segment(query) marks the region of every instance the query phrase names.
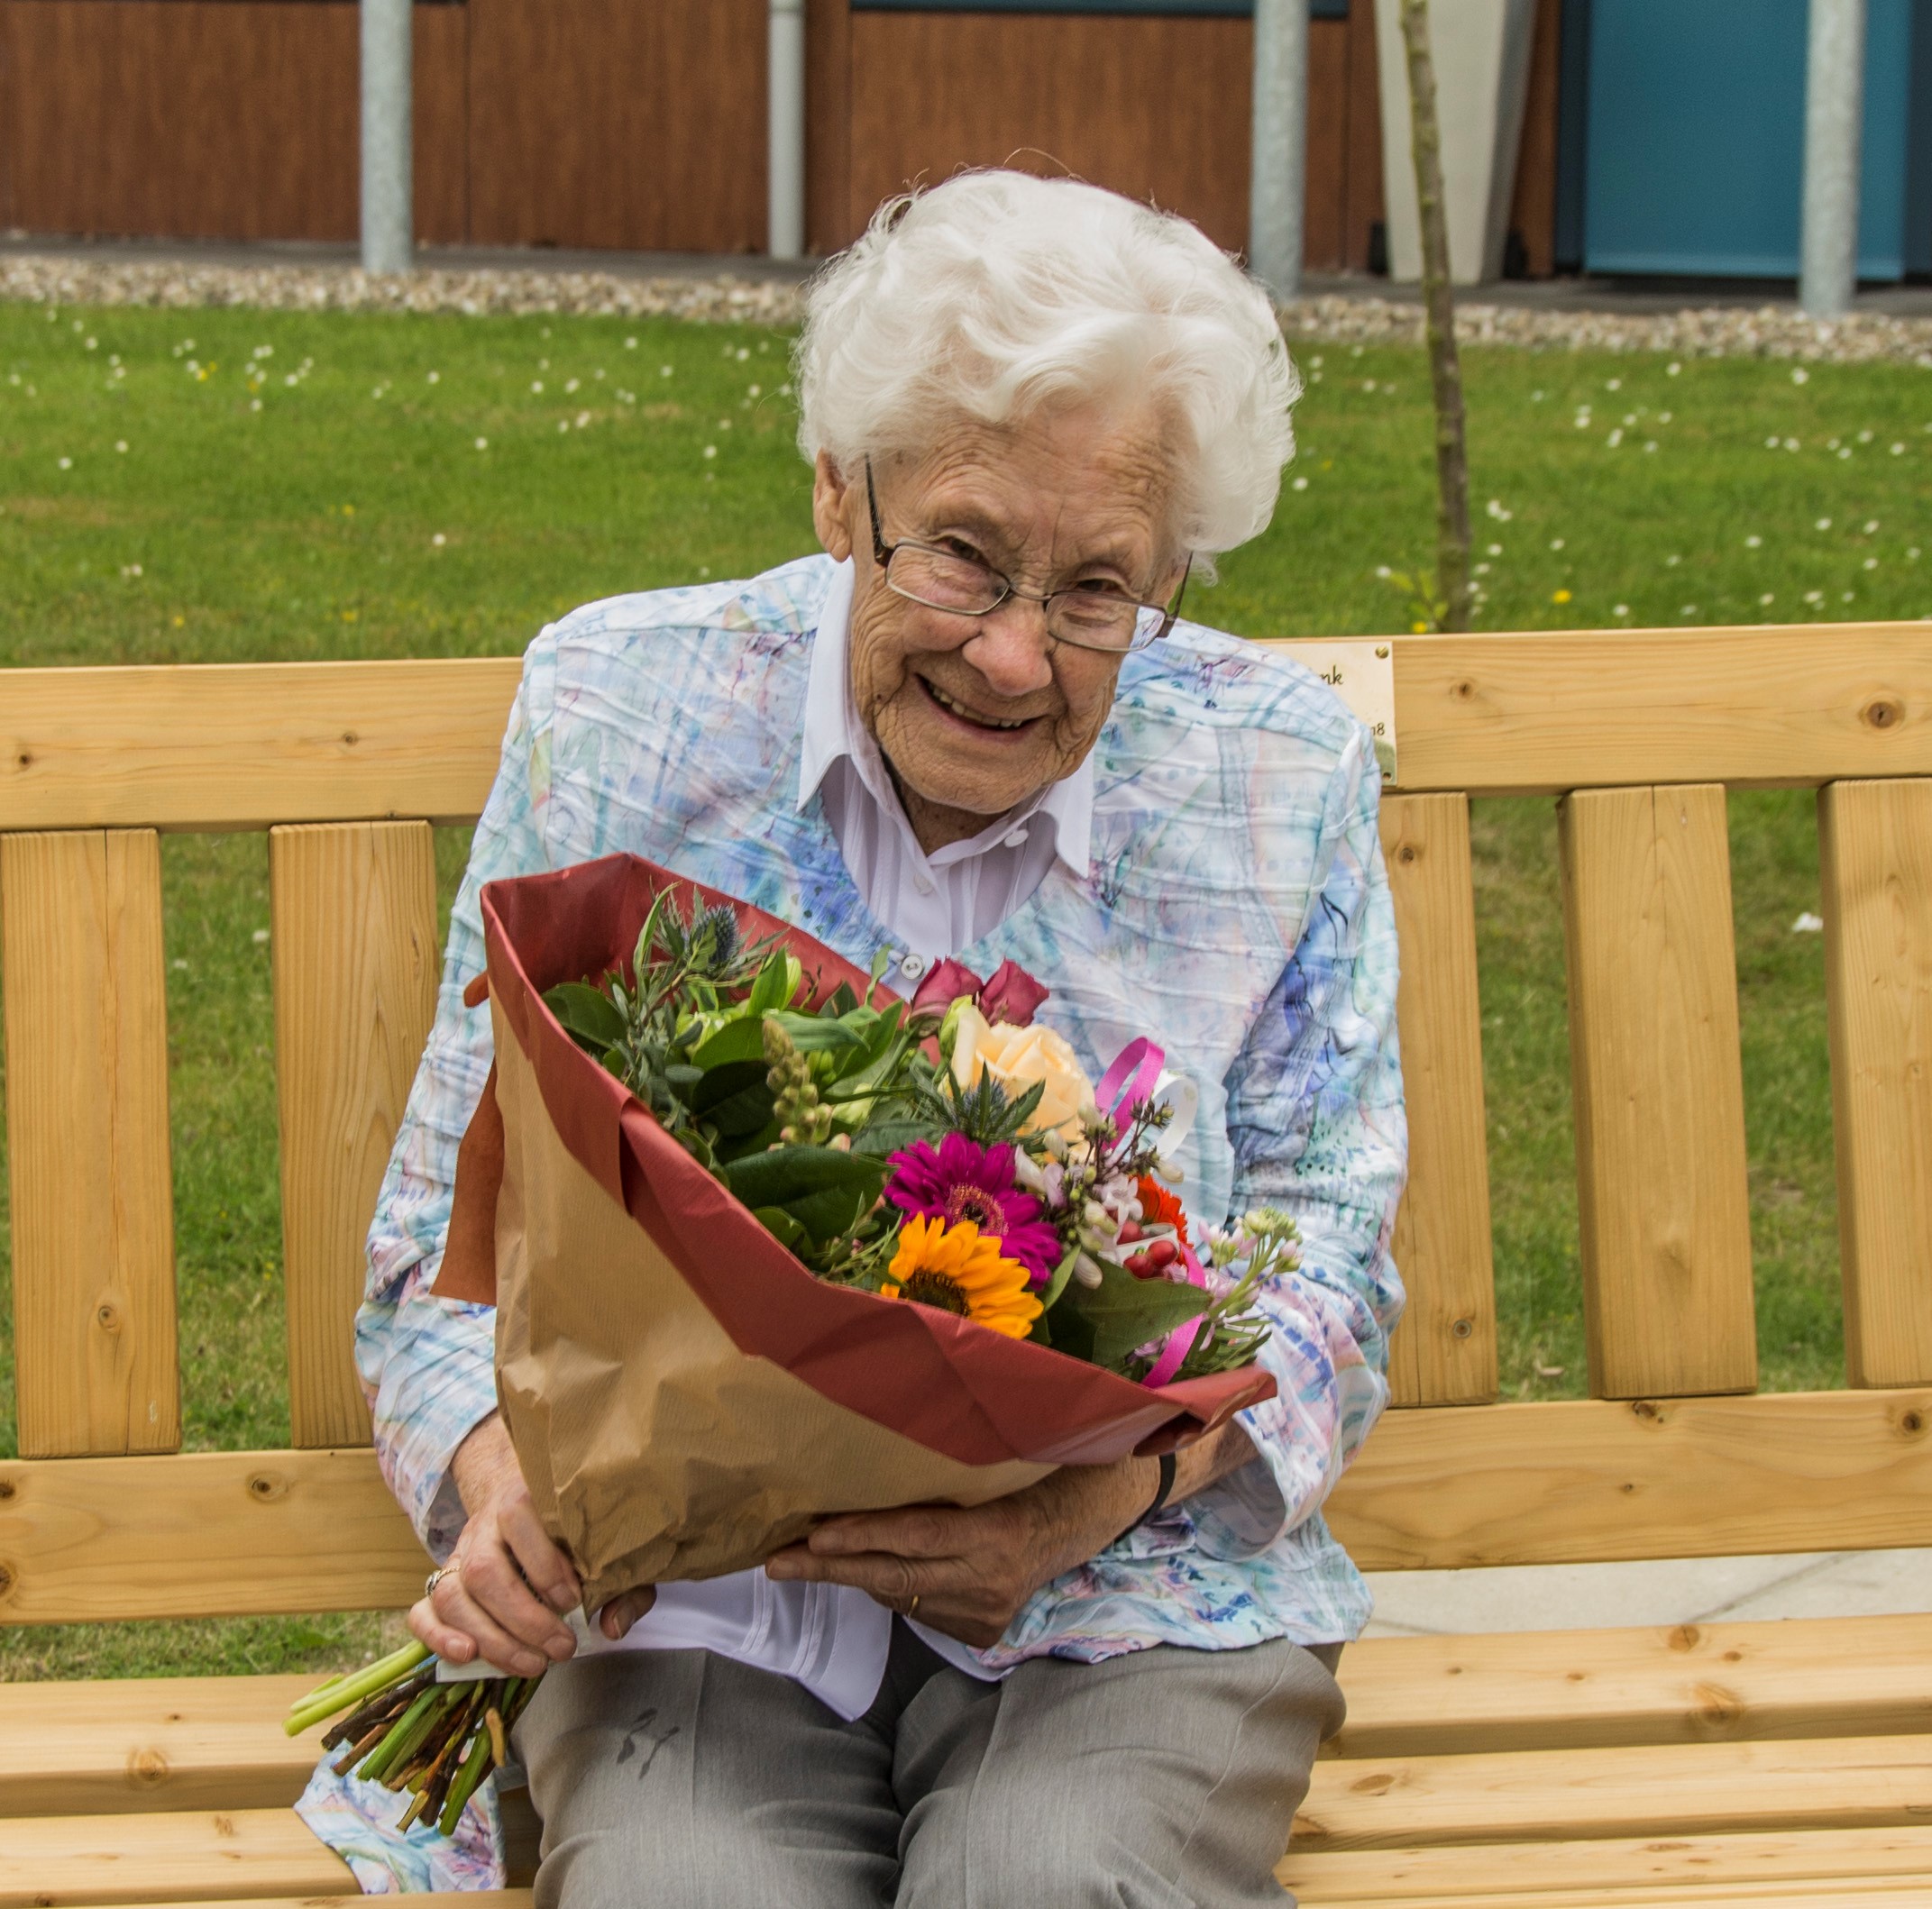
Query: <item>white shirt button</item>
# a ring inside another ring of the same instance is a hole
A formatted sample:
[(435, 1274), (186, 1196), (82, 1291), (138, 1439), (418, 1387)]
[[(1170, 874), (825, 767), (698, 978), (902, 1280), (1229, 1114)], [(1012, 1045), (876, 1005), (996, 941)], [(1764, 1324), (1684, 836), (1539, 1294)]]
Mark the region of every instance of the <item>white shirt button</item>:
[(901, 957), (899, 965), (902, 973), (909, 979), (917, 981), (925, 973), (929, 964), (926, 959), (916, 953), (909, 952)]
[(914, 873), (913, 881), (914, 889), (920, 894), (929, 896), (934, 892), (934, 884), (931, 879), (922, 872)]
[(1028, 839), (1028, 830), (1022, 827), (1014, 829), (1004, 837), (1003, 845), (1010, 849), (1016, 849), (1023, 845)]

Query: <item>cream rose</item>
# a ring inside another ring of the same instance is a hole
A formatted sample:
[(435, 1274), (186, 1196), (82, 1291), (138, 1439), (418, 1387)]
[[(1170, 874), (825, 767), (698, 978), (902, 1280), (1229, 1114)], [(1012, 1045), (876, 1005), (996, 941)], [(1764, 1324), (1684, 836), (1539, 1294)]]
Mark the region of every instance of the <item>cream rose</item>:
[(1081, 1134), (1081, 1113), (1094, 1108), (1094, 1090), (1065, 1037), (1039, 1024), (1021, 1028), (1004, 1023), (990, 1024), (976, 1007), (969, 1004), (957, 1009), (951, 1063), (959, 1085), (971, 1088), (988, 1073), (1014, 1099), (1040, 1082), (1046, 1089), (1024, 1132), (1057, 1130), (1071, 1141)]

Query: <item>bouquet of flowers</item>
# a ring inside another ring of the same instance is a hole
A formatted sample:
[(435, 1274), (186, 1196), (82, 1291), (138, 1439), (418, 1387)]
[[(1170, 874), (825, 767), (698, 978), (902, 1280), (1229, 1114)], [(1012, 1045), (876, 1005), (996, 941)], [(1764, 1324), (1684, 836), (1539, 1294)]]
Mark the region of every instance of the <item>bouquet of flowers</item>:
[(1137, 1040), (1094, 1089), (1063, 1037), (1032, 1021), (1048, 991), (1010, 962), (984, 986), (956, 963), (941, 963), (911, 1003), (875, 1004), (876, 971), (861, 996), (846, 982), (811, 1009), (801, 958), (770, 936), (746, 939), (733, 908), (660, 890), (625, 967), (548, 989), (542, 999), (575, 1043), (630, 1090), (669, 1134), (820, 1280), (939, 1310), (1153, 1385), (1246, 1367), (1268, 1329), (1246, 1308), (1254, 1285), (1291, 1250), (1292, 1222), (1251, 1222), (1238, 1238), (1205, 1238), (1199, 1256), (1162, 1141), (1174, 1142), (1175, 1101), (1154, 1097), (1162, 1055)]
[[(498, 1401), (538, 1516), (580, 1571), (587, 1613), (635, 1585), (716, 1576), (757, 1564), (833, 1512), (935, 1502), (974, 1505), (1024, 1487), (1059, 1466), (1169, 1450), (1274, 1391), (1254, 1358), (1268, 1328), (1250, 1305), (1258, 1284), (1296, 1265), (1293, 1221), (1263, 1210), (1222, 1234), (1193, 1223), (1175, 1159), (1194, 1101), (1152, 1041), (1134, 1039), (1094, 1083), (1062, 1036), (1034, 1019), (1047, 991), (1009, 962), (987, 982), (948, 961), (905, 1003), (800, 930), (637, 858), (624, 855), (486, 886), (481, 899), (497, 1064), (463, 1145), (439, 1292), (496, 1305)], [(449, 1820), (457, 1789), (501, 1760), (502, 1723), (528, 1695), (516, 1681), (441, 1682), (409, 1653), (305, 1699), (290, 1730), (356, 1706), (331, 1736), (357, 1765)]]

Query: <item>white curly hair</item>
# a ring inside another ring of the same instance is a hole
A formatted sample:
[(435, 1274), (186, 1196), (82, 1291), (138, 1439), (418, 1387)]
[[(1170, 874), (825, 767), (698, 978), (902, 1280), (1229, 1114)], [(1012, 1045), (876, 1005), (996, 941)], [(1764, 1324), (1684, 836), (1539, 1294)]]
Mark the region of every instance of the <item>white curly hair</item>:
[(882, 205), (864, 235), (813, 279), (794, 362), (801, 405), (800, 449), (851, 472), (865, 457), (928, 451), (951, 415), (1004, 425), (1041, 407), (1145, 395), (1169, 418), (1180, 439), (1175, 534), (1179, 547), (1207, 559), (1251, 539), (1268, 524), (1294, 446), (1291, 409), (1301, 389), (1267, 292), (1192, 224), (1084, 182), (1001, 169), (972, 171)]

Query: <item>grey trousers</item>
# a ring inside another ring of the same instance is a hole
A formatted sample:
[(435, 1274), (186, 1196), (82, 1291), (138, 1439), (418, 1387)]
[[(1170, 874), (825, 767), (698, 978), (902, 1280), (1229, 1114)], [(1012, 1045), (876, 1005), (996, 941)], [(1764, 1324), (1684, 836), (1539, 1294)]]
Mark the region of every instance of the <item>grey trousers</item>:
[(518, 1727), (517, 1745), (545, 1828), (536, 1909), (1242, 1909), (1292, 1902), (1274, 1878), (1319, 1742), (1341, 1726), (1345, 1705), (1332, 1673), (1341, 1646), (1308, 1649), (1283, 1641), (1222, 1652), (1158, 1647), (1098, 1664), (1031, 1660), (994, 1685), (951, 1668), (897, 1622), (885, 1681), (871, 1711), (847, 1724), (792, 1681), (695, 1649), (606, 1655), (551, 1669)]

